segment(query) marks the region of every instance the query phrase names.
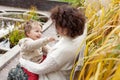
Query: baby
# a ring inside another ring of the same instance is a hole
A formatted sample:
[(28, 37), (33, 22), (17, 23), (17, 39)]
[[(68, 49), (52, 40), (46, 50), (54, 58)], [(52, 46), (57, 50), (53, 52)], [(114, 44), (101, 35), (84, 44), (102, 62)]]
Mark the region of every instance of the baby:
[[(31, 20), (27, 22), (22, 26), (24, 26), (24, 30), (26, 38), (21, 39), (18, 44), (19, 44), (20, 48), (20, 57), (25, 58), (23, 59), (29, 60), (34, 62), (39, 63), (43, 61), (45, 57), (44, 55), (46, 55), (43, 53), (47, 53), (49, 49), (49, 46), (45, 45), (48, 44), (50, 42), (55, 40), (54, 38), (50, 37), (46, 38), (42, 38), (42, 27), (40, 23), (36, 21)], [(24, 68), (23, 67), (24, 73), (25, 71), (28, 76), (28, 80), (38, 80), (38, 75), (30, 72)]]

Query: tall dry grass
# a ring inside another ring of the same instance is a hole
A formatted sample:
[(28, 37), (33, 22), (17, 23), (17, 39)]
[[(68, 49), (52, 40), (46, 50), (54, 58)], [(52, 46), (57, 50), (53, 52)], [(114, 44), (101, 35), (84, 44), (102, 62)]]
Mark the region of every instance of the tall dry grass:
[[(85, 14), (87, 18), (87, 25), (88, 31), (86, 39), (86, 47), (84, 53), (84, 64), (82, 67), (78, 77), (77, 80), (120, 80), (120, 0), (110, 0), (109, 3), (107, 3), (108, 6), (107, 7), (103, 5), (103, 0), (98, 0), (97, 3), (93, 1), (92, 3), (87, 2), (87, 0), (84, 1), (86, 1), (84, 5), (85, 9)], [(72, 80), (72, 76), (71, 75), (70, 80)], [(72, 75), (74, 71), (70, 74)], [(74, 70), (74, 68), (72, 69)], [(96, 5), (97, 4), (99, 5)]]

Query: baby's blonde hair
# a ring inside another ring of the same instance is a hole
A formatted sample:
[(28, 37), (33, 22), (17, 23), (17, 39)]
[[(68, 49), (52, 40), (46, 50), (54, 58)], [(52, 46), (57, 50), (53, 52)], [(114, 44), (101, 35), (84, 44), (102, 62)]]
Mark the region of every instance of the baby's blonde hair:
[(40, 22), (34, 20), (30, 20), (28, 21), (23, 24), (25, 36), (27, 36), (27, 33), (29, 33), (33, 26), (34, 28), (34, 25), (39, 25), (42, 29), (42, 26)]

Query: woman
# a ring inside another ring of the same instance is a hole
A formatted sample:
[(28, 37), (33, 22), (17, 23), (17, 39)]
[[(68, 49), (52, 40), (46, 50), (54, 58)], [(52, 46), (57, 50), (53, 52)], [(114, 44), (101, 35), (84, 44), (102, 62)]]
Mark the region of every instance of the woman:
[(76, 54), (75, 54), (82, 41), (85, 37), (84, 31), (85, 27), (85, 19), (84, 15), (75, 8), (72, 7), (67, 5), (61, 5), (63, 6), (58, 6), (52, 9), (51, 18), (55, 24), (55, 27), (57, 32), (61, 37), (61, 38), (58, 43), (56, 43), (48, 53), (47, 57), (46, 58), (43, 62), (39, 64), (31, 62), (27, 60), (21, 58), (20, 60), (20, 64), (24, 67), (30, 71), (34, 73), (39, 74), (39, 80), (69, 80), (71, 70), (74, 63), (74, 61)]

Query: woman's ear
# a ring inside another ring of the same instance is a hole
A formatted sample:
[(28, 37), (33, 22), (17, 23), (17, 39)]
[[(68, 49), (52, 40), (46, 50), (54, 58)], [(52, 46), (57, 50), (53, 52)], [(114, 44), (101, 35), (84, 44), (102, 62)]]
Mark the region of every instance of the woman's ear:
[(63, 34), (66, 35), (67, 35), (68, 31), (65, 27), (63, 30)]

